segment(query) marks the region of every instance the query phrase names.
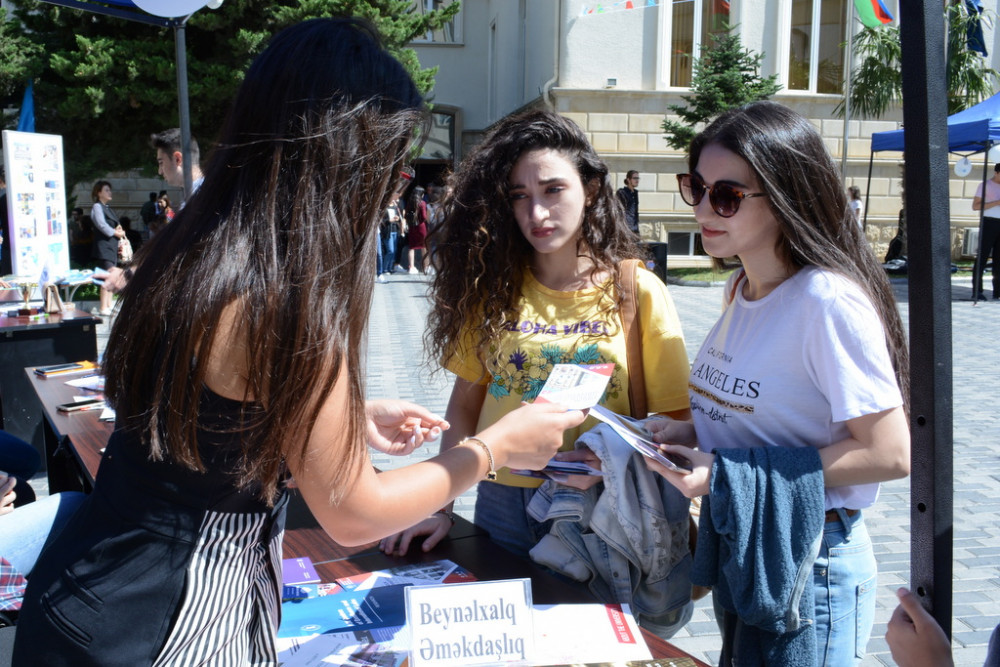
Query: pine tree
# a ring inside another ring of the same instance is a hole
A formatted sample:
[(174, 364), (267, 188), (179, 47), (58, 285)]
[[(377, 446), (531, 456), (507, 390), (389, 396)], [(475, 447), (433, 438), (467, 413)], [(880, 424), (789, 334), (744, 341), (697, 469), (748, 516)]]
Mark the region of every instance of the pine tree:
[[(13, 12), (0, 18), (0, 92), (7, 104), (19, 106), (26, 80), (34, 80), (37, 132), (62, 135), (68, 184), (88, 180), (116, 171), (143, 168), (147, 174), (156, 173), (147, 141), (150, 133), (178, 125), (174, 31), (31, 0), (10, 0)], [(246, 69), (274, 33), (297, 22), (316, 17), (344, 15), (364, 17), (376, 24), (388, 49), (402, 62), (424, 94), (432, 88), (436, 69), (422, 69), (409, 42), (448, 22), (460, 9), (457, 1), (440, 10), (425, 13), (413, 11), (414, 0), (227, 0), (219, 10), (202, 10), (193, 15), (186, 26), (189, 91), (192, 131), (207, 153)]]
[(670, 110), (680, 117), (682, 122), (665, 119), (662, 124), (667, 144), (674, 148), (686, 150), (697, 132), (698, 126), (728, 109), (759, 100), (767, 99), (780, 90), (776, 75), (764, 78), (759, 73), (763, 54), (755, 54), (743, 47), (739, 36), (729, 25), (724, 25), (721, 32), (713, 34), (709, 44), (703, 45), (702, 54), (693, 64), (692, 96), (682, 96), (687, 105), (669, 105)]

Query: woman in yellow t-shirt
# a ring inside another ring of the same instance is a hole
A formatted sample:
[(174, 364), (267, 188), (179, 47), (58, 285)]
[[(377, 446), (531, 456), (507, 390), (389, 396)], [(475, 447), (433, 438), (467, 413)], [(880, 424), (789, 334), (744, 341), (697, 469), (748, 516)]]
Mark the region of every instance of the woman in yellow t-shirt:
[[(536, 397), (556, 363), (616, 363), (615, 371), (601, 403), (617, 413), (630, 413), (625, 339), (620, 322), (621, 263), (642, 254), (624, 220), (623, 211), (615, 196), (607, 168), (576, 123), (553, 112), (534, 109), (502, 119), (455, 173), (442, 224), (433, 234), (435, 275), (427, 343), (431, 354), (457, 375), (446, 414), (452, 429), (443, 434), (442, 451)], [(639, 269), (636, 280), (648, 410), (682, 418), (689, 414), (687, 392), (688, 360), (678, 318), (665, 285), (651, 272)], [(549, 528), (529, 517), (524, 509), (540, 480), (500, 470), (497, 480), (479, 483), (474, 521), (498, 543), (523, 557)], [(424, 535), (423, 550), (428, 550), (446, 536), (451, 523), (449, 507), (407, 530), (381, 542), (386, 553), (404, 553), (415, 536)], [(581, 426), (564, 432), (564, 450), (571, 450), (577, 437), (597, 422), (591, 417)], [(559, 458), (599, 460), (587, 451), (566, 451)], [(571, 478), (575, 486), (597, 478)]]

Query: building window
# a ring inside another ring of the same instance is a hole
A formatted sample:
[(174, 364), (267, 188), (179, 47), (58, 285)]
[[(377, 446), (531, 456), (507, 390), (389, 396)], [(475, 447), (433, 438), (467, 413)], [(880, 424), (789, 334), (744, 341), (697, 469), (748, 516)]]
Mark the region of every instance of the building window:
[[(461, 29), (461, 8), (458, 14), (438, 29), (428, 31), (422, 40), (415, 40), (435, 43), (452, 44), (461, 43)], [(442, 9), (459, 0), (414, 0), (414, 12), (420, 14)]]
[(701, 45), (707, 42), (710, 35), (723, 32), (728, 25), (730, 17), (730, 2), (726, 0), (673, 0), (671, 15), (670, 87), (690, 87), (693, 73), (693, 62), (700, 54)]
[(420, 158), (427, 160), (438, 160), (450, 163), (454, 161), (455, 147), (455, 112), (450, 110), (436, 109), (430, 115), (430, 121), (426, 127), (427, 135), (424, 141)]
[(843, 94), (843, 69), (844, 57), (841, 46), (847, 38), (846, 30), (847, 20), (847, 0), (791, 0), (791, 17), (788, 64), (788, 89), (818, 93)]

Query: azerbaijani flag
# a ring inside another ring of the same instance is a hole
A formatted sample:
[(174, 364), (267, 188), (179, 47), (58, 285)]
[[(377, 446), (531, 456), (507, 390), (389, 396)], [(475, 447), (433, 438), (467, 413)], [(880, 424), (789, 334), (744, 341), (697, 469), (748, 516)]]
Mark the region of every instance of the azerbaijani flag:
[(881, 0), (853, 0), (860, 19), (863, 25), (870, 28), (874, 28), (891, 22), (893, 17)]

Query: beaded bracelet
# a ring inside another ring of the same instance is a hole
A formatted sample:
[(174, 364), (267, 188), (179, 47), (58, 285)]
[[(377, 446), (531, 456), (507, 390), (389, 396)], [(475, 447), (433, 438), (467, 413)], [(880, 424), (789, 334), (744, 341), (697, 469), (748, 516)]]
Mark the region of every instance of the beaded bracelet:
[(453, 526), (456, 522), (456, 517), (454, 513), (444, 508), (439, 510), (434, 514), (441, 514), (447, 517), (450, 521)]

